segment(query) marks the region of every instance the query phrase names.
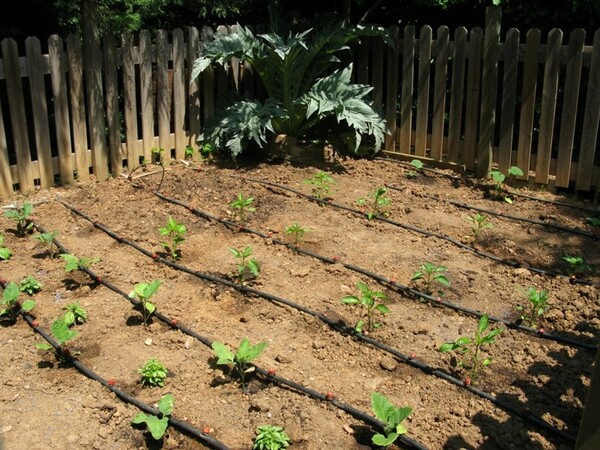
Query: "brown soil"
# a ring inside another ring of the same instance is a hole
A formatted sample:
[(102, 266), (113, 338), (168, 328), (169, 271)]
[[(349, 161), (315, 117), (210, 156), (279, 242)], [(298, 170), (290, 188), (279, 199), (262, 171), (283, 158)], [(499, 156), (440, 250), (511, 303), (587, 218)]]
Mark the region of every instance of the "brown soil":
[[(270, 344), (255, 363), (318, 392), (333, 392), (337, 399), (372, 415), (369, 397), (374, 390), (387, 396), (395, 405), (409, 405), (415, 410), (406, 423), (410, 437), (433, 449), (568, 449), (573, 445), (457, 386), (408, 365), (301, 312), (169, 268), (116, 241), (58, 203), (59, 198), (80, 209), (119, 234), (154, 252), (162, 252), (158, 230), (171, 215), (188, 228), (179, 263), (231, 280), (235, 265), (228, 248), (251, 246), (262, 268), (259, 278), (247, 284), (352, 324), (362, 317), (360, 308), (341, 304), (341, 297), (357, 294), (356, 283), (363, 282), (387, 295), (390, 313), (379, 318), (383, 325), (369, 336), (461, 379), (466, 374), (451, 366), (452, 356), (438, 352), (440, 344), (474, 333), (478, 319), (410, 298), (338, 264), (324, 263), (263, 239), (196, 216), (184, 208), (161, 200), (152, 193), (161, 177), (157, 174), (138, 179), (142, 189), (123, 179), (38, 192), (29, 201), (47, 200), (35, 207), (34, 220), (48, 230), (58, 230), (58, 240), (77, 256), (102, 258), (91, 269), (127, 293), (136, 283), (158, 279), (164, 282), (154, 299), (159, 311), (206, 337), (234, 347), (245, 337)], [(0, 217), (0, 230), (14, 254), (9, 261), (0, 261), (0, 277), (18, 282), (30, 274), (44, 284), (33, 314), (46, 331), (68, 303), (79, 302), (87, 310), (89, 322), (75, 327), (80, 334), (71, 343), (80, 360), (103, 378), (116, 380), (116, 385), (151, 405), (169, 391), (175, 398), (174, 415), (200, 429), (211, 427), (211, 435), (233, 449), (251, 449), (257, 425), (282, 425), (292, 440), (291, 449), (367, 449), (374, 429), (329, 404), (268, 383), (254, 382), (247, 393), (216, 364), (210, 348), (155, 319), (147, 328), (140, 324), (139, 314), (126, 299), (79, 273), (65, 274), (62, 258), (49, 258), (40, 242), (15, 235), (11, 221)], [(243, 180), (244, 176), (280, 183), (310, 194), (310, 186), (302, 182), (318, 169), (314, 166), (263, 163), (235, 170), (227, 165), (171, 166), (166, 173), (161, 192), (217, 216), (231, 218), (230, 204), (239, 193), (256, 198), (247, 226), (289, 241), (284, 228), (294, 221), (310, 229), (301, 246), (410, 285), (413, 272), (424, 262), (447, 266), (451, 286), (442, 290), (445, 300), (510, 320), (519, 318), (515, 308), (526, 301), (519, 288), (548, 289), (552, 305), (539, 324), (545, 330), (595, 345), (600, 326), (598, 289), (494, 262), (441, 240), (311, 202), (292, 193)], [(14, 324), (4, 321), (0, 331), (0, 440), (6, 449), (121, 449), (157, 447), (141, 429), (131, 427), (130, 420), (139, 412), (98, 383), (38, 352), (34, 345), (42, 340), (22, 318)], [(331, 195), (336, 202), (354, 207), (357, 199), (387, 182), (404, 190), (389, 190), (391, 219), (470, 243), (467, 210), (421, 196), (426, 194), (594, 232), (584, 219), (591, 214), (517, 198), (512, 205), (485, 198), (483, 190), (436, 175), (407, 178), (404, 166), (384, 161), (348, 160), (324, 166), (336, 180)], [(505, 330), (485, 352), (493, 357), (476, 386), (572, 435), (577, 433), (595, 352), (562, 344), (517, 330)], [(563, 254), (581, 254), (592, 268), (584, 277), (600, 285), (598, 240), (491, 216), (494, 228), (484, 232), (479, 247), (489, 253), (564, 274)], [(164, 388), (141, 388), (137, 371), (149, 357), (159, 358), (171, 373)], [(162, 444), (164, 448), (205, 448), (170, 427)], [(538, 196), (566, 201), (549, 193), (535, 192)]]

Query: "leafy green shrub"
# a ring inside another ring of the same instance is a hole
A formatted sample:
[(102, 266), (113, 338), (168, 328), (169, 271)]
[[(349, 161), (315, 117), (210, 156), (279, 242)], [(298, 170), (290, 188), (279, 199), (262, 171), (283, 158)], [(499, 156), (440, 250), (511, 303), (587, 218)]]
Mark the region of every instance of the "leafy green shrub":
[(271, 425), (265, 425), (257, 427), (257, 434), (253, 446), (253, 450), (278, 450), (287, 448), (289, 445), (289, 438), (282, 427)]
[(159, 387), (164, 387), (166, 379), (168, 375), (168, 371), (164, 365), (158, 360), (154, 358), (149, 358), (145, 363), (138, 371), (141, 376), (141, 382), (142, 386)]

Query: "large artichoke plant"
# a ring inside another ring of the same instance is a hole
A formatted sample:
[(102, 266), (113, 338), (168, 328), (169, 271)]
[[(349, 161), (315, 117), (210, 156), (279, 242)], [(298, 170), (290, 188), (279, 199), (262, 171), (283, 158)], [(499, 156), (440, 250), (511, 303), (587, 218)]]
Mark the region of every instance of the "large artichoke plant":
[(283, 134), (293, 137), (300, 137), (312, 127), (324, 119), (332, 116), (340, 123), (353, 129), (356, 135), (354, 150), (358, 149), (363, 135), (373, 136), (375, 152), (380, 149), (387, 131), (385, 121), (373, 108), (367, 96), (373, 87), (351, 83), (352, 64), (332, 71), (334, 64), (340, 64), (338, 54), (349, 49), (348, 44), (362, 36), (379, 35), (392, 44), (382, 27), (370, 26), (353, 26), (341, 21), (330, 21), (323, 26), (298, 32), (283, 24), (281, 17), (271, 13), (271, 32), (257, 35), (247, 28), (238, 25), (236, 33), (227, 35), (219, 34), (213, 40), (203, 44), (200, 57), (193, 63), (192, 80), (213, 64), (225, 65), (232, 57), (248, 62), (264, 84), (268, 98), (264, 103), (254, 99), (241, 100), (216, 113), (214, 118), (208, 121), (199, 140), (204, 144), (209, 143), (215, 148), (228, 148), (234, 158), (242, 152), (244, 140), (253, 140), (262, 148), (274, 134)]

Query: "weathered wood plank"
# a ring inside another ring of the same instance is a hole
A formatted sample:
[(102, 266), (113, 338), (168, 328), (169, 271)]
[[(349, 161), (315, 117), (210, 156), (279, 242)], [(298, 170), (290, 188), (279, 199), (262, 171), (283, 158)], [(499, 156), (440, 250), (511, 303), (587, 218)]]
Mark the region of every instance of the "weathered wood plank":
[(446, 94), (448, 67), (449, 49), (449, 29), (445, 25), (438, 28), (436, 37), (437, 45), (437, 54), (435, 60), (435, 69), (434, 92), (432, 116), (433, 116), (431, 134), (432, 134), (431, 147), (431, 159), (436, 160), (441, 160), (442, 156), (444, 136), (444, 128), (446, 104)]
[(140, 164), (139, 157), (137, 150), (138, 130), (137, 117), (137, 104), (135, 84), (135, 71), (133, 41), (132, 35), (128, 33), (123, 35), (121, 40), (122, 58), (122, 72), (124, 104), (125, 131), (127, 154), (127, 167), (129, 172), (135, 169)]
[(591, 188), (592, 180), (592, 171), (596, 148), (598, 129), (600, 121), (600, 83), (597, 82), (600, 80), (600, 30), (597, 30), (594, 36), (592, 61), (589, 73), (589, 81), (587, 92), (582, 130), (576, 186), (577, 190), (587, 191)]
[[(41, 45), (39, 39), (35, 37), (28, 37), (25, 42), (29, 78), (35, 142), (40, 178), (40, 184), (43, 189), (54, 185), (54, 173), (52, 165), (51, 147), (47, 144), (50, 142), (50, 136), (46, 95), (46, 89), (44, 81), (42, 57), (41, 54)], [(85, 128), (85, 118), (83, 118), (84, 122)]]
[[(55, 123), (57, 139), (59, 162), (59, 171), (61, 179), (61, 184), (68, 185), (74, 182), (72, 145), (71, 141), (69, 112), (68, 107), (68, 98), (65, 59), (63, 48), (63, 40), (56, 35), (52, 35), (48, 40), (50, 63), (50, 67), (54, 104)], [(22, 163), (18, 161), (19, 167)]]
[(355, 82), (361, 84), (369, 84), (369, 73), (370, 69), (369, 58), (369, 48), (371, 44), (371, 39), (368, 37), (363, 38), (358, 46), (358, 51), (356, 69), (356, 78)]
[[(220, 66), (220, 65), (215, 69), (216, 89), (216, 94), (217, 98), (224, 98), (228, 95), (229, 87), (228, 85), (229, 75), (231, 71), (231, 67), (229, 63), (225, 63), (224, 65)], [(229, 34), (229, 30), (227, 26), (217, 26), (217, 34), (225, 35)]]
[(123, 157), (120, 133), (119, 99), (117, 61), (117, 53), (115, 37), (110, 34), (106, 34), (103, 39), (104, 67), (106, 116), (108, 149), (110, 156), (110, 165), (112, 176), (117, 176), (122, 173), (123, 165)]
[(411, 153), (412, 131), (412, 116), (414, 76), (415, 42), (415, 27), (411, 25), (404, 27), (404, 45), (402, 59), (402, 79), (400, 117), (400, 128), (399, 151), (403, 153)]
[(169, 86), (168, 69), (168, 38), (165, 30), (157, 30), (156, 35), (157, 83), (156, 100), (157, 98), (158, 127), (160, 148), (165, 150), (161, 153), (163, 164), (168, 165), (171, 160), (170, 120), (171, 108), (171, 97), (172, 93)]
[(528, 179), (530, 166), (532, 138), (534, 127), (534, 120), (538, 64), (538, 54), (541, 36), (539, 29), (531, 29), (527, 34), (526, 41), (525, 60), (525, 64), (523, 77), (520, 116), (519, 139), (517, 153), (517, 166), (522, 170), (524, 174), (520, 179)]
[(27, 192), (33, 188), (36, 176), (32, 169), (31, 162), (29, 138), (27, 132), (27, 122), (23, 89), (19, 67), (19, 58), (17, 44), (15, 40), (8, 38), (3, 40), (1, 44), (2, 50), (2, 54), (5, 65), (6, 86), (9, 93), (8, 100), (16, 156), (18, 169), (19, 187), (22, 192)]
[(461, 152), (461, 136), (464, 95), (466, 56), (466, 45), (467, 31), (465, 27), (460, 27), (455, 30), (452, 69), (452, 76), (450, 106), (448, 129), (448, 161), (457, 162), (462, 157)]
[(393, 48), (389, 47), (386, 49), (387, 57), (387, 84), (386, 89), (385, 112), (386, 122), (390, 133), (385, 137), (385, 149), (392, 151), (395, 149), (395, 140), (397, 125), (397, 108), (399, 81), (399, 27), (393, 26), (390, 31), (394, 44)]
[(512, 163), (511, 158), (512, 152), (516, 107), (516, 98), (518, 75), (518, 53), (520, 34), (518, 30), (513, 28), (508, 31), (506, 35), (506, 40), (504, 48), (504, 61), (502, 91), (499, 144), (498, 161), (498, 167), (500, 171), (506, 174)]
[(145, 30), (140, 32), (139, 38), (140, 70), (140, 104), (143, 150), (142, 154), (145, 161), (152, 161), (152, 149), (154, 145), (154, 126), (155, 122), (154, 105), (153, 78), (153, 72), (152, 61), (155, 60), (152, 50), (151, 37), (149, 32)]
[(582, 29), (576, 29), (570, 34), (569, 41), (569, 57), (567, 63), (565, 78), (562, 111), (560, 122), (561, 126), (560, 130), (557, 160), (557, 169), (555, 179), (555, 186), (565, 188), (569, 187), (575, 133), (582, 67), (582, 56), (586, 32)]
[(482, 55), (483, 33), (482, 28), (474, 28), (470, 33), (468, 59), (468, 69), (467, 88), (465, 114), (464, 163), (468, 170), (473, 170), (475, 166), (475, 157), (477, 146), (477, 139), (479, 115), (481, 95), (481, 73)]
[(558, 82), (560, 67), (560, 48), (562, 41), (562, 31), (558, 29), (554, 29), (549, 32), (543, 84), (542, 101), (537, 152), (535, 182), (543, 184), (548, 183), (554, 128), (554, 123), (558, 89)]
[(480, 178), (487, 177), (492, 165), (492, 152), (494, 136), (495, 120), (495, 113), (497, 93), (498, 71), (498, 51), (500, 35), (501, 15), (501, 7), (486, 7), (486, 21), (484, 43), (483, 65), (482, 78), (482, 103), (480, 113), (480, 125), (477, 159), (476, 176)]
[(373, 53), (372, 58), (372, 74), (371, 85), (374, 87), (373, 92), (373, 103), (376, 110), (381, 112), (383, 100), (384, 65), (383, 41), (379, 36), (372, 39), (372, 49)]
[(417, 115), (415, 137), (415, 154), (418, 156), (426, 156), (427, 146), (428, 123), (431, 62), (432, 30), (430, 26), (425, 25), (421, 29), (419, 41), (419, 58), (417, 87), (418, 91), (417, 96)]
[(2, 104), (0, 102), (0, 196), (4, 201), (13, 196), (13, 182), (10, 165), (10, 162), (8, 154), (8, 148), (4, 123), (2, 108)]
[[(208, 66), (202, 75), (202, 91), (203, 95), (202, 99), (204, 106), (204, 121), (213, 117), (214, 117), (215, 105), (215, 70), (213, 66)], [(213, 37), (213, 30), (209, 27), (204, 27), (202, 31), (202, 41), (209, 42)]]
[(175, 141), (175, 157), (178, 159), (185, 159), (185, 149), (186, 145), (185, 138), (185, 115), (186, 93), (186, 88), (184, 60), (184, 37), (182, 29), (175, 29), (173, 32), (173, 113)]
[[(194, 27), (188, 27), (188, 43), (187, 65), (186, 80), (188, 84), (187, 112), (188, 116), (188, 131), (186, 145), (196, 148), (198, 138), (200, 134), (201, 127), (200, 110), (201, 106), (200, 101), (200, 77), (195, 80), (191, 80), (191, 71), (193, 63), (199, 55), (199, 35), (198, 30)], [(199, 158), (199, 152), (194, 152), (194, 160)]]

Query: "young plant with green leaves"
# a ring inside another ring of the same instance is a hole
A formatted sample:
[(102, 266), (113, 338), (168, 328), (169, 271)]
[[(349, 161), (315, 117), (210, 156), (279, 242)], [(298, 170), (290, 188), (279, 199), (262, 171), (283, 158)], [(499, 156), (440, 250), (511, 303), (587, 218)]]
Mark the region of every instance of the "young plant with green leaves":
[(142, 307), (142, 315), (144, 326), (146, 326), (150, 317), (156, 309), (156, 305), (149, 300), (155, 295), (162, 283), (160, 280), (154, 280), (148, 283), (138, 283), (134, 286), (134, 290), (129, 295), (129, 297), (139, 300)]
[(232, 207), (234, 214), (237, 218), (239, 222), (245, 222), (248, 218), (249, 213), (255, 212), (257, 210), (251, 205), (254, 201), (254, 197), (246, 197), (240, 192), (237, 197), (230, 205)]
[(355, 331), (359, 333), (370, 332), (380, 327), (382, 323), (374, 322), (374, 316), (375, 312), (379, 312), (381, 314), (387, 314), (389, 311), (388, 307), (383, 303), (386, 299), (386, 296), (381, 292), (371, 290), (365, 283), (359, 282), (355, 285), (360, 292), (360, 296), (347, 296), (342, 299), (341, 302), (348, 305), (358, 305), (364, 307), (366, 310), (366, 320), (360, 319), (355, 326)]
[(54, 339), (60, 345), (60, 349), (56, 350), (53, 346), (45, 342), (36, 344), (36, 348), (45, 352), (53, 352), (58, 360), (64, 360), (65, 357), (70, 354), (70, 350), (68, 348), (68, 343), (80, 333), (77, 332), (70, 329), (63, 316), (53, 322), (51, 329), (51, 333)]
[(268, 342), (260, 342), (252, 346), (247, 338), (243, 338), (235, 354), (224, 344), (217, 342), (213, 342), (211, 346), (217, 358), (216, 365), (226, 365), (231, 370), (235, 371), (240, 378), (242, 386), (245, 390), (246, 386), (246, 374), (250, 373), (254, 371), (254, 367), (248, 365), (261, 355), (267, 347)]
[(20, 292), (19, 287), (15, 282), (10, 282), (5, 286), (0, 307), (0, 316), (8, 316), (12, 321), (16, 320), (19, 314), (23, 312), (30, 312), (35, 306), (35, 301), (28, 299), (21, 304), (19, 304), (18, 299)]
[(86, 258), (77, 258), (76, 256), (69, 254), (61, 254), (59, 255), (65, 262), (65, 269), (64, 269), (66, 273), (82, 269), (87, 269), (93, 264), (100, 262), (100, 257)]
[(497, 336), (504, 330), (499, 327), (493, 329), (486, 333), (489, 326), (489, 318), (486, 313), (480, 319), (474, 336), (462, 336), (458, 338), (453, 342), (443, 343), (438, 350), (443, 353), (450, 352), (456, 352), (461, 358), (457, 365), (468, 371), (469, 375), (466, 379), (465, 382), (475, 384), (479, 377), (483, 368), (489, 365), (492, 361), (491, 357), (486, 357), (482, 355), (484, 347), (488, 346), (494, 343)]
[(327, 173), (323, 171), (319, 171), (310, 178), (304, 179), (303, 183), (311, 185), (311, 192), (313, 196), (319, 199), (323, 199), (328, 196), (334, 183), (333, 178)]
[(294, 223), (290, 225), (286, 228), (285, 232), (293, 237), (294, 241), (294, 245), (298, 245), (301, 241), (305, 233), (311, 231), (310, 229), (301, 227), (297, 222), (294, 222)]
[(563, 260), (567, 263), (568, 267), (568, 271), (569, 275), (573, 276), (580, 275), (587, 271), (592, 271), (591, 267), (587, 264), (582, 256), (576, 255), (570, 255), (563, 256)]
[(87, 321), (87, 313), (85, 309), (77, 302), (68, 305), (62, 308), (66, 312), (64, 316), (64, 320), (68, 327), (73, 325), (82, 324)]
[(379, 187), (369, 194), (368, 197), (360, 198), (356, 203), (361, 206), (365, 205), (367, 208), (367, 216), (369, 220), (377, 217), (381, 215), (386, 216), (390, 214), (386, 211), (385, 212), (385, 207), (391, 204), (391, 199), (387, 195), (387, 188), (383, 187)]
[(289, 445), (289, 438), (282, 427), (273, 425), (258, 426), (256, 432), (257, 435), (252, 448), (254, 450), (279, 450), (287, 448)]
[(493, 228), (493, 225), (487, 216), (478, 213), (471, 216), (467, 216), (467, 220), (470, 224), (472, 237), (474, 243), (478, 243), (482, 233), (484, 230)]
[(193, 159), (194, 153), (194, 149), (193, 147), (188, 145), (189, 146), (186, 146), (184, 151), (185, 159), (186, 160), (188, 160)]
[(159, 414), (157, 415), (148, 414), (141, 412), (134, 417), (131, 423), (135, 425), (145, 424), (153, 439), (158, 440), (162, 439), (169, 425), (169, 418), (172, 414), (174, 407), (174, 399), (171, 394), (167, 394), (162, 396), (158, 403)]
[(413, 169), (409, 171), (406, 173), (406, 177), (410, 179), (415, 178), (416, 178), (418, 174), (423, 172), (422, 170), (424, 165), (422, 161), (417, 159), (413, 159), (411, 162), (411, 165)]
[(158, 230), (161, 235), (167, 239), (167, 241), (159, 243), (169, 254), (171, 258), (175, 261), (181, 257), (181, 250), (177, 247), (185, 241), (186, 228), (184, 224), (178, 222), (170, 216), (169, 217), (165, 227), (158, 228)]
[[(489, 174), (495, 184), (494, 193), (493, 197), (499, 200), (503, 200), (508, 203), (512, 205), (512, 199), (506, 195), (507, 193), (505, 185), (505, 181), (507, 177), (507, 175), (496, 169), (493, 169)], [(507, 171), (508, 176), (522, 176), (523, 172), (519, 167), (515, 166), (511, 166)]]
[(251, 246), (247, 246), (242, 251), (235, 248), (229, 248), (230, 253), (237, 259), (237, 277), (240, 282), (243, 282), (249, 279), (258, 277), (260, 273), (260, 264), (255, 258), (251, 258), (253, 251)]
[(56, 230), (51, 232), (46, 232), (38, 234), (33, 236), (33, 238), (45, 244), (48, 248), (48, 253), (52, 259), (55, 257), (59, 249), (55, 246), (54, 240), (58, 232)]
[(243, 151), (245, 142), (251, 140), (261, 148), (275, 135), (286, 135), (290, 137), (299, 138), (319, 123), (331, 117), (342, 126), (354, 132), (354, 151), (358, 151), (363, 136), (373, 137), (373, 151), (380, 150), (387, 131), (385, 121), (374, 109), (368, 95), (373, 87), (351, 83), (352, 65), (332, 71), (332, 64), (339, 64), (341, 53), (350, 50), (348, 44), (364, 36), (375, 35), (383, 37), (386, 42), (393, 46), (389, 34), (381, 27), (366, 25), (352, 26), (346, 21), (322, 15), (316, 16), (314, 26), (309, 28), (278, 10), (278, 2), (272, 2), (270, 9), (270, 32), (255, 35), (249, 28), (238, 26), (234, 34), (216, 34), (213, 40), (204, 42), (198, 59), (194, 62), (191, 76), (193, 80), (214, 64), (225, 66), (234, 57), (249, 64), (266, 89), (267, 99), (264, 103), (257, 100), (240, 100), (221, 110), (217, 111), (213, 119), (207, 122), (199, 141), (210, 143), (219, 149), (226, 148), (234, 159)]
[(0, 260), (8, 260), (12, 256), (12, 252), (9, 248), (4, 246), (4, 237), (1, 233), (0, 236)]
[(600, 227), (600, 218), (596, 217), (588, 217), (585, 219), (587, 223), (595, 227)]
[(21, 236), (23, 236), (33, 228), (33, 223), (30, 217), (33, 211), (33, 205), (30, 203), (25, 203), (21, 206), (17, 206), (16, 208), (6, 211), (3, 216), (12, 220), (15, 222), (16, 226), (17, 233)]
[(402, 423), (414, 410), (409, 407), (395, 407), (388, 398), (383, 395), (376, 392), (372, 392), (371, 397), (372, 408), (377, 418), (384, 423), (384, 434), (378, 433), (372, 437), (372, 441), (375, 445), (386, 448), (396, 441), (400, 435), (407, 433), (407, 429)]
[(138, 369), (138, 372), (141, 376), (141, 383), (143, 387), (149, 386), (150, 387), (164, 387), (166, 379), (168, 375), (168, 371), (164, 365), (158, 360), (154, 358), (149, 358), (142, 367)]
[(164, 164), (163, 163), (163, 155), (166, 149), (155, 147), (154, 146), (151, 150), (152, 159), (152, 163), (160, 165)]
[[(444, 265), (437, 266), (428, 262), (421, 265), (417, 271), (412, 276), (411, 281), (422, 281), (426, 293), (431, 295), (433, 283), (446, 287), (450, 286), (450, 282), (446, 275), (447, 269)], [(438, 291), (439, 294), (442, 294), (442, 291)]]
[(26, 293), (31, 296), (38, 292), (42, 289), (43, 285), (36, 280), (33, 276), (28, 276), (24, 279), (23, 279), (19, 285), (19, 290)]
[(520, 319), (525, 322), (528, 326), (533, 327), (537, 326), (538, 321), (543, 315), (550, 305), (549, 304), (548, 291), (544, 290), (537, 291), (534, 287), (531, 287), (527, 290), (521, 289), (522, 293), (526, 296), (529, 302), (528, 306), (517, 306), (516, 308), (521, 314)]

